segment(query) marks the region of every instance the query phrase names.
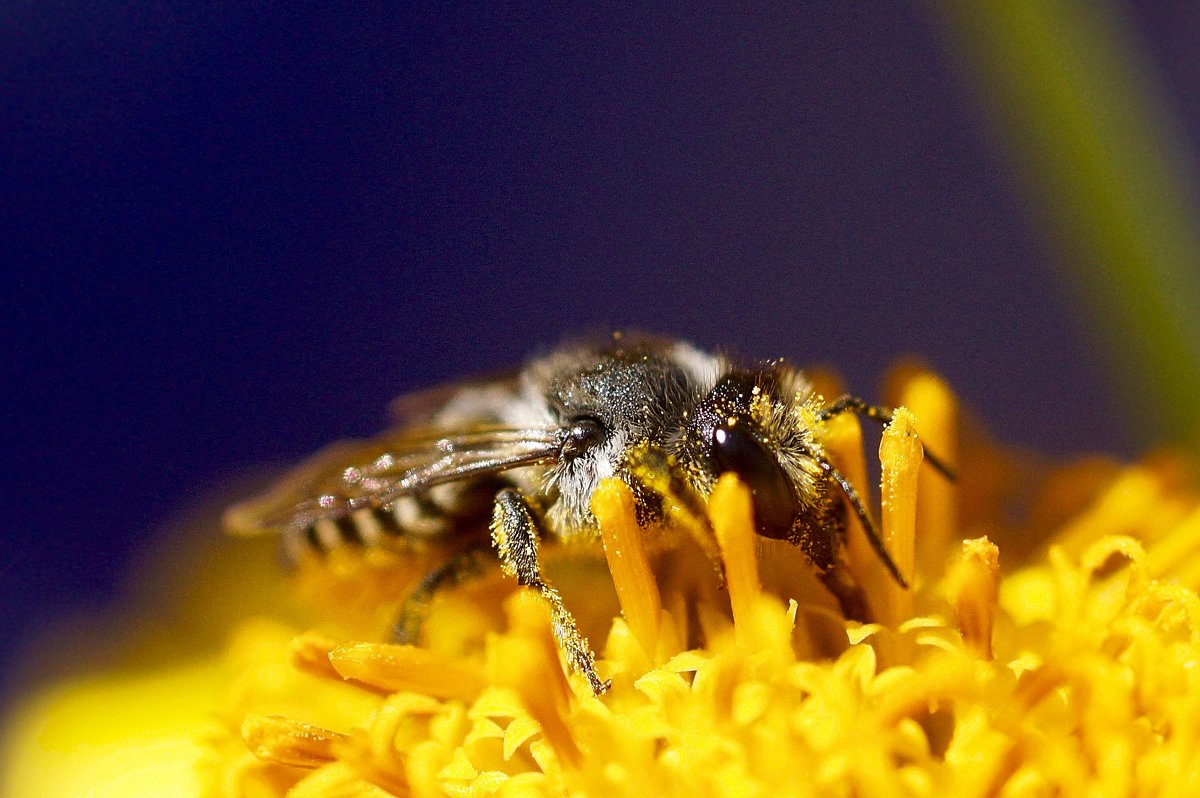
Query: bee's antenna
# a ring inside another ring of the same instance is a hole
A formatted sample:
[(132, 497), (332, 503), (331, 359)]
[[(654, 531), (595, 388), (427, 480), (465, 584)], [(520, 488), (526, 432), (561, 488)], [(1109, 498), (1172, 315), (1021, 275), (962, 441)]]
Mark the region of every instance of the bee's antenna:
[[(818, 418), (823, 421), (827, 420), (841, 413), (848, 411), (864, 416), (882, 424), (889, 424), (892, 420), (892, 410), (885, 407), (868, 404), (861, 399), (850, 395), (843, 395), (819, 413)], [(924, 458), (930, 465), (947, 479), (951, 481), (957, 481), (955, 470), (923, 445)]]
[(886, 548), (879, 529), (869, 514), (855, 489), (833, 464), (821, 456), (815, 456), (815, 460), (828, 475), (835, 480), (861, 522), (870, 543), (891, 575), (900, 586), (907, 589), (908, 582)]

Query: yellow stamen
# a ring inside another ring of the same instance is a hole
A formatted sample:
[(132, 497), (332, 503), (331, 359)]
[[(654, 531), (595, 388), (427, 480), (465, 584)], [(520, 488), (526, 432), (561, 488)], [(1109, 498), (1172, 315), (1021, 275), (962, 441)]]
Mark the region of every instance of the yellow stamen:
[[(920, 470), (917, 496), (916, 527), (919, 533), (915, 543), (915, 575), (939, 573), (944, 566), (944, 559), (950, 548), (952, 536), (957, 528), (957, 487), (954, 481), (927, 465)], [(957, 427), (957, 408), (953, 394), (942, 380), (928, 373), (919, 373), (905, 382), (900, 392), (898, 404), (908, 408), (920, 422), (920, 438), (923, 448), (953, 469), (959, 460), (955, 431)]]
[[(894, 409), (892, 422), (885, 428), (880, 444), (881, 480), (882, 536), (885, 545), (900, 571), (907, 579), (912, 580), (914, 556), (917, 482), (922, 456), (921, 444), (917, 437), (915, 416), (904, 407)], [(885, 622), (896, 623), (910, 616), (912, 609), (912, 590), (902, 588), (892, 580), (887, 581), (893, 599), (887, 604)]]
[(482, 673), (471, 662), (414, 646), (363, 642), (342, 644), (328, 653), (331, 664), (341, 677), (355, 680), (369, 686), (389, 692), (407, 691), (420, 692), (441, 698), (471, 698), (481, 691), (485, 682)]
[(362, 778), (354, 768), (344, 763), (338, 762), (323, 768), (311, 774), (291, 787), (287, 792), (287, 798), (386, 798), (398, 794), (407, 794), (406, 785), (402, 785), (400, 790), (386, 790)]
[(293, 664), (299, 669), (319, 676), (341, 678), (339, 674), (330, 661), (330, 652), (338, 646), (337, 641), (315, 631), (309, 631), (295, 637), (289, 642), (289, 651)]
[(240, 730), (248, 749), (259, 759), (297, 767), (315, 768), (334, 760), (333, 747), (336, 742), (347, 739), (345, 735), (292, 719), (276, 716), (247, 715)]
[(966, 644), (985, 660), (992, 660), (992, 634), (997, 603), (999, 576), (999, 549), (984, 537), (963, 542), (960, 558), (952, 567), (946, 578), (946, 593), (954, 610), (957, 623)]
[(759, 578), (754, 536), (753, 506), (749, 490), (731, 473), (726, 473), (718, 481), (712, 492), (709, 507), (713, 525), (721, 548), (732, 610), (739, 643), (753, 646), (755, 639), (755, 612), (762, 590)]
[(514, 690), (521, 698), (522, 703), (541, 728), (545, 739), (563, 763), (573, 768), (578, 766), (581, 756), (579, 748), (566, 722), (573, 693), (564, 676), (553, 637), (550, 609), (533, 590), (520, 590), (507, 604), (511, 628), (509, 636), (491, 638), (488, 649), (488, 672), (493, 682)]
[[(874, 548), (870, 543), (857, 515), (847, 505), (846, 520), (846, 557), (850, 570), (866, 596), (869, 608), (878, 616), (881, 608), (889, 605), (890, 597), (885, 586), (891, 579)], [(855, 488), (865, 503), (869, 501), (870, 492), (866, 490), (868, 483), (866, 462), (863, 453), (862, 429), (857, 417), (848, 413), (842, 413), (828, 420), (824, 445), (838, 470)]]
[(1200, 508), (1188, 514), (1169, 534), (1164, 534), (1147, 553), (1147, 568), (1156, 579), (1170, 575), (1192, 588), (1200, 587), (1200, 580), (1196, 571), (1197, 563), (1200, 563)]
[(633, 497), (628, 487), (622, 481), (611, 479), (605, 481), (595, 493), (591, 505), (600, 527), (605, 553), (623, 615), (646, 655), (654, 662), (658, 644), (659, 630), (662, 607), (658, 586), (645, 553), (643, 542), (643, 530), (637, 525)]

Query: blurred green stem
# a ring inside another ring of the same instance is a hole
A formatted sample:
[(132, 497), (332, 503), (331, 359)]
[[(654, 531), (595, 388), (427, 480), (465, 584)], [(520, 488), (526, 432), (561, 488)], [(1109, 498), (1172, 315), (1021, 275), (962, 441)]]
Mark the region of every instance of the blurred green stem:
[(1069, 284), (1087, 313), (1097, 340), (1114, 356), (1113, 367), (1146, 436), (1200, 444), (1200, 248), (1191, 156), (1174, 124), (1162, 89), (1115, 7), (1096, 0), (986, 0), (982, 2), (943, 2), (935, 6), (946, 25), (953, 51), (973, 73), (985, 105), (1028, 187), (1038, 225), (1052, 235)]

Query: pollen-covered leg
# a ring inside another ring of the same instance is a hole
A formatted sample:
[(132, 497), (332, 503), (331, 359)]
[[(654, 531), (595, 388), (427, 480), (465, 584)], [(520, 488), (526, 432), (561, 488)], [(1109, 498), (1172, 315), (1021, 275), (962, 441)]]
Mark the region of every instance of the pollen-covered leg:
[(500, 558), (503, 571), (518, 580), (519, 584), (533, 588), (546, 600), (550, 607), (553, 631), (558, 644), (571, 667), (583, 673), (596, 696), (606, 691), (611, 684), (601, 680), (595, 670), (595, 656), (587, 642), (580, 634), (575, 620), (563, 603), (559, 592), (543, 580), (538, 553), (538, 528), (533, 512), (525, 498), (516, 489), (508, 488), (499, 492), (496, 498), (491, 529), (493, 544)]
[(844, 553), (846, 522), (843, 506), (827, 493), (825, 500), (801, 516), (795, 535), (790, 542), (801, 549), (815, 567), (822, 583), (836, 599), (845, 618), (864, 623), (870, 622), (872, 618), (864, 593), (846, 563)]
[(484, 561), (492, 555), (484, 547), (468, 549), (457, 554), (425, 575), (404, 601), (393, 631), (394, 642), (405, 644), (416, 644), (429, 613), (433, 598), (440, 590), (459, 585), (480, 575)]

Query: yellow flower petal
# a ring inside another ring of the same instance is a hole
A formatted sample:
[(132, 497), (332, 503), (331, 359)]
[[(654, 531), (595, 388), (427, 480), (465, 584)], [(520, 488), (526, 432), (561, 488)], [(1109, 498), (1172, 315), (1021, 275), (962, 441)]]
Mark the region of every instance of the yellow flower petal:
[(85, 795), (101, 798), (136, 798), (140, 796), (189, 797), (199, 795), (205, 783), (199, 767), (213, 756), (206, 739), (220, 728), (211, 714), (224, 688), (225, 673), (216, 660), (184, 664), (156, 673), (139, 673), (75, 682), (50, 690), (25, 705), (8, 726), (0, 778), (0, 794), (33, 798), (64, 798)]

